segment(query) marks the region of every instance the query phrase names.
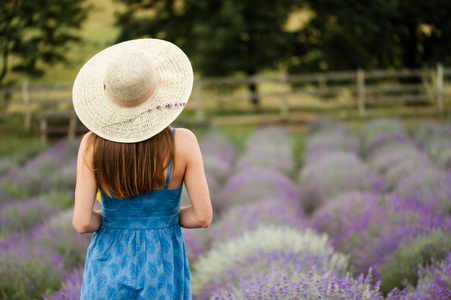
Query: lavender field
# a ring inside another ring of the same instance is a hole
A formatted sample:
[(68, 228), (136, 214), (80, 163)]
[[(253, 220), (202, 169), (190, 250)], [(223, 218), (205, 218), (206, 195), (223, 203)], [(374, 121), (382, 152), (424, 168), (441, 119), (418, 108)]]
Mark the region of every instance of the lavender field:
[[(192, 276), (193, 299), (451, 299), (451, 126), (435, 123), (421, 122), (408, 128), (396, 119), (381, 119), (368, 121), (355, 133), (344, 124), (330, 118), (320, 118), (309, 125), (305, 147), (300, 154), (294, 144), (298, 136), (281, 127), (267, 127), (256, 129), (246, 139), (243, 147), (239, 147), (230, 139), (215, 131), (199, 138), (204, 159), (214, 210), (214, 221), (208, 229), (183, 230)], [(71, 225), (76, 159), (79, 141), (65, 140), (23, 163), (8, 157), (0, 159), (0, 299), (78, 299), (86, 250), (91, 236), (77, 234)], [(189, 204), (189, 197), (184, 193), (183, 204)], [(299, 169), (296, 162), (300, 156), (303, 162)]]

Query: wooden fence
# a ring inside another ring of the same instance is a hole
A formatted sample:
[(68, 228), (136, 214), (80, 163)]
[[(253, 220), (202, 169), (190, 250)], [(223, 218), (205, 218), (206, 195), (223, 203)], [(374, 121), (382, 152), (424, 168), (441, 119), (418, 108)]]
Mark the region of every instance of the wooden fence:
[[(288, 121), (299, 112), (312, 111), (320, 112), (330, 110), (344, 112), (360, 118), (368, 117), (368, 112), (377, 107), (384, 109), (385, 116), (391, 116), (392, 107), (397, 104), (401, 106), (407, 103), (413, 104), (420, 103), (436, 116), (443, 116), (451, 103), (451, 87), (446, 84), (446, 80), (451, 74), (451, 69), (438, 64), (435, 69), (408, 70), (386, 70), (331, 72), (294, 75), (280, 74), (268, 76), (214, 78), (196, 78), (192, 96), (186, 109), (192, 112), (195, 121), (200, 123), (227, 116), (238, 116), (244, 122), (255, 120), (243, 117), (247, 115), (262, 115), (266, 118), (271, 117), (278, 121)], [(0, 117), (7, 117), (13, 114), (23, 115), (25, 129), (30, 131), (33, 120), (38, 119), (40, 128), (44, 138), (50, 132), (67, 131), (68, 136), (74, 136), (81, 125), (74, 112), (71, 101), (71, 85), (28, 86), (28, 81), (24, 80), (21, 87), (0, 88), (0, 94), (4, 95), (0, 105), (6, 106)], [(51, 119), (65, 119), (65, 125), (49, 126)], [(252, 97), (257, 97), (260, 103), (258, 111), (249, 102)], [(249, 85), (256, 85), (258, 93), (254, 95), (250, 92)]]

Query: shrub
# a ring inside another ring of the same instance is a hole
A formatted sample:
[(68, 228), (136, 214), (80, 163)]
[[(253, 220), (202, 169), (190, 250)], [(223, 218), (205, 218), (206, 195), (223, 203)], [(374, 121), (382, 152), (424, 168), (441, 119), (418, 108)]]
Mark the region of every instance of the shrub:
[(384, 176), (388, 171), (399, 163), (406, 161), (419, 161), (427, 163), (430, 163), (428, 156), (419, 150), (408, 145), (398, 145), (395, 147), (389, 147), (382, 149), (375, 153), (370, 158), (366, 160), (371, 170), (373, 170), (378, 174)]
[(283, 204), (276, 200), (272, 199), (264, 199), (254, 203), (233, 206), (224, 210), (221, 218), (213, 223), (208, 232), (212, 241), (215, 242), (225, 240), (236, 237), (247, 231), (255, 230), (260, 225), (276, 224), (286, 225), (295, 228), (302, 229), (307, 227), (307, 223), (303, 217), (301, 209), (295, 202), (292, 203), (288, 202)]
[(369, 169), (367, 165), (363, 162), (354, 154), (343, 152), (334, 152), (320, 159), (313, 165), (308, 165), (303, 168), (300, 175), (300, 192), (302, 204), (306, 213), (310, 213), (328, 201), (332, 197), (346, 191), (355, 190), (373, 192), (381, 192), (384, 188), (383, 181), (372, 173)]
[(201, 256), (194, 266), (194, 272), (192, 278), (192, 285), (194, 294), (202, 294), (204, 298), (214, 290), (219, 290), (221, 286), (225, 287), (228, 283), (236, 283), (238, 279), (236, 275), (255, 275), (276, 266), (285, 266), (290, 273), (303, 272), (307, 273), (311, 268), (322, 272), (326, 271), (339, 273), (347, 267), (347, 257), (341, 254), (335, 253), (329, 243), (326, 235), (319, 235), (310, 230), (300, 231), (289, 227), (268, 225), (260, 227), (254, 231), (249, 231), (237, 238), (215, 244), (210, 251)]
[(451, 298), (451, 255), (449, 251), (444, 261), (441, 262), (436, 265), (434, 264), (420, 269), (419, 273), (420, 279), (419, 278), (417, 289), (409, 295), (412, 300), (418, 299), (437, 300), (446, 300)]
[(391, 150), (398, 148), (417, 148), (416, 142), (406, 135), (398, 133), (388, 133), (384, 134), (381, 134), (371, 141), (367, 147), (364, 155), (366, 158), (370, 158), (374, 155), (388, 148), (388, 152)]
[(72, 221), (73, 210), (68, 210), (55, 215), (35, 231), (33, 240), (29, 247), (33, 247), (37, 244), (44, 244), (53, 253), (58, 254), (63, 264), (66, 271), (70, 270), (80, 264), (84, 264), (86, 256), (87, 249), (89, 245), (92, 234), (80, 234), (73, 228)]
[(83, 272), (83, 268), (84, 267), (80, 266), (71, 273), (65, 275), (65, 281), (61, 284), (61, 288), (59, 291), (47, 296), (43, 294), (42, 296), (44, 300), (58, 300), (62, 299), (73, 300), (80, 300), (80, 295), (82, 282)]
[(0, 237), (4, 238), (9, 235), (16, 233), (24, 232), (30, 229), (37, 224), (41, 223), (54, 213), (56, 212), (57, 208), (51, 206), (51, 205), (40, 199), (32, 199), (27, 201), (11, 200), (9, 203), (2, 205), (0, 212)]
[(222, 135), (216, 132), (211, 133), (199, 140), (199, 144), (203, 157), (207, 157), (211, 156), (216, 158), (223, 163), (229, 166), (233, 165), (236, 155), (236, 149), (234, 144), (230, 140), (226, 138)]
[(402, 201), (408, 202), (423, 203), (428, 205), (436, 212), (445, 215), (451, 214), (451, 173), (435, 169), (425, 168), (425, 169), (414, 172), (407, 177), (403, 179), (394, 191), (397, 197)]
[(375, 278), (380, 277), (379, 266), (385, 262), (391, 252), (396, 250), (403, 239), (427, 233), (435, 228), (450, 229), (451, 221), (443, 218), (433, 212), (426, 205), (406, 203), (401, 201), (394, 196), (388, 197), (381, 202), (377, 197), (370, 194), (346, 193), (333, 199), (313, 216), (313, 226), (318, 229), (327, 233), (334, 238), (332, 242), (336, 249), (350, 255), (352, 265), (357, 274), (365, 273), (372, 267)]
[(335, 127), (329, 129), (317, 132), (316, 134), (308, 138), (306, 146), (304, 161), (304, 165), (312, 164), (325, 155), (328, 155), (329, 153), (338, 151), (341, 152), (350, 152), (358, 154), (358, 150), (359, 146), (358, 140), (354, 134), (348, 130), (340, 127)]
[[(355, 279), (348, 274), (344, 277), (328, 274), (315, 273), (303, 274), (303, 273), (288, 275), (282, 270), (275, 269), (270, 272), (258, 274), (254, 276), (244, 277), (238, 285), (229, 285), (210, 299), (289, 299), (293, 300), (298, 299), (314, 300), (319, 299), (337, 300), (348, 299), (382, 300), (384, 298), (377, 285), (372, 284), (370, 275), (364, 276), (362, 275)], [(398, 298), (390, 295), (385, 299), (406, 299), (405, 295)]]
[(443, 125), (438, 123), (426, 122), (422, 122), (415, 127), (413, 131), (413, 136), (418, 143), (428, 154), (432, 161), (436, 162), (436, 165), (442, 168), (449, 169), (451, 168), (451, 127), (449, 124)]
[(70, 191), (66, 190), (53, 190), (53, 189), (47, 193), (41, 195), (39, 198), (50, 204), (51, 206), (55, 207), (60, 210), (65, 210), (73, 207), (75, 198), (74, 190)]
[(277, 171), (269, 169), (246, 169), (236, 174), (230, 176), (225, 184), (218, 194), (214, 197), (212, 202), (215, 208), (219, 210), (232, 205), (240, 205), (244, 203), (249, 203), (259, 201), (264, 198), (269, 198), (278, 199), (278, 201), (282, 201), (286, 200), (291, 201), (299, 199), (297, 188), (293, 184), (289, 179)]
[(59, 255), (54, 254), (43, 244), (37, 243), (30, 246), (31, 233), (26, 235), (12, 236), (5, 240), (0, 241), (0, 279), (0, 294), (4, 299), (21, 300), (36, 299), (46, 292), (56, 291), (59, 287), (64, 275), (64, 266)]
[(406, 239), (401, 242), (398, 249), (389, 254), (387, 262), (380, 266), (381, 274), (381, 291), (388, 292), (396, 287), (417, 286), (419, 266), (425, 266), (429, 265), (434, 261), (439, 261), (445, 258), (447, 250), (451, 249), (451, 235), (440, 229), (435, 229), (428, 233), (420, 235), (412, 239)]
[(318, 117), (314, 120), (309, 123), (308, 122), (307, 131), (309, 136), (314, 135), (319, 132), (325, 130), (334, 129), (338, 127), (343, 127), (343, 124), (341, 123), (336, 119), (330, 116), (327, 116), (323, 115), (325, 116), (320, 116)]
[(362, 153), (366, 153), (369, 145), (374, 140), (380, 136), (389, 133), (395, 133), (403, 135), (406, 135), (406, 131), (404, 126), (399, 120), (393, 119), (375, 119), (365, 123), (362, 127), (359, 134), (360, 139), (361, 143), (361, 147)]
[(201, 255), (208, 249), (209, 241), (209, 236), (205, 229), (200, 228), (198, 229), (190, 229), (182, 228), (182, 232), (185, 244), (186, 251), (188, 260), (190, 264), (194, 263), (198, 258)]
[(293, 146), (293, 141), (288, 131), (279, 127), (270, 127), (266, 128), (260, 128), (253, 132), (246, 142), (244, 154), (240, 156), (235, 165), (235, 171), (240, 171), (249, 168), (274, 169), (288, 175), (292, 174), (294, 169)]

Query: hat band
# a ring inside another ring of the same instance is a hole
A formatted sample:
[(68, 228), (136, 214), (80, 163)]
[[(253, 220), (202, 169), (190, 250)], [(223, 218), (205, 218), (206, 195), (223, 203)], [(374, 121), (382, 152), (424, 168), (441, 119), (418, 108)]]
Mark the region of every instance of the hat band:
[(130, 123), (134, 121), (136, 119), (144, 115), (145, 114), (149, 114), (157, 110), (159, 111), (165, 109), (181, 109), (188, 104), (186, 103), (188, 102), (177, 102), (173, 103), (168, 103), (164, 105), (158, 105), (154, 107), (150, 108), (135, 116), (129, 119), (122, 121), (102, 126), (102, 128), (106, 128), (110, 126), (115, 125), (126, 123)]

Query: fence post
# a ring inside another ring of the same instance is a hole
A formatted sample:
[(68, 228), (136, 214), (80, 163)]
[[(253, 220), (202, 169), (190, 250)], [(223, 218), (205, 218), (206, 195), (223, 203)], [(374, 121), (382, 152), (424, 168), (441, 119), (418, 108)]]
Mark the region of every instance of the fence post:
[(284, 121), (288, 120), (288, 115), (289, 109), (287, 95), (288, 94), (287, 89), (287, 77), (286, 73), (282, 73), (280, 78), (281, 90), (281, 101), (280, 112), (281, 116)]
[(196, 82), (195, 87), (196, 91), (195, 96), (195, 102), (196, 106), (195, 117), (196, 121), (201, 122), (205, 121), (204, 120), (203, 102), (202, 91), (202, 83), (200, 79), (199, 78)]
[(443, 116), (443, 95), (444, 75), (444, 71), (442, 63), (438, 63), (437, 66), (437, 76), (436, 93), (437, 107), (439, 116)]
[(24, 124), (25, 129), (27, 132), (30, 131), (31, 125), (31, 113), (30, 102), (28, 86), (28, 79), (24, 79), (22, 83), (22, 94), (24, 102), (25, 115)]
[(357, 72), (357, 105), (359, 116), (363, 118), (365, 117), (365, 77), (364, 70), (362, 69), (358, 69)]

